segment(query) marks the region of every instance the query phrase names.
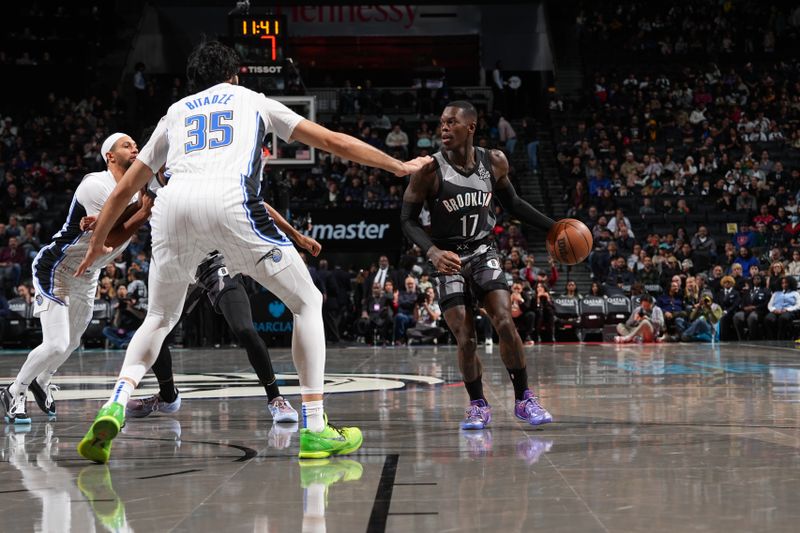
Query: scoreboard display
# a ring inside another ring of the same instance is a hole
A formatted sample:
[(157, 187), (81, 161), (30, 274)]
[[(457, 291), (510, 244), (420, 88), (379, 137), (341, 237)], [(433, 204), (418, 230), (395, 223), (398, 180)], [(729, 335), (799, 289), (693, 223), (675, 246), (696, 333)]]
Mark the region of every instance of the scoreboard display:
[(230, 13), (228, 17), (228, 37), (243, 60), (239, 75), (242, 85), (267, 93), (279, 93), (285, 89), (285, 51), (288, 33), (285, 16), (269, 15), (256, 15), (237, 13)]

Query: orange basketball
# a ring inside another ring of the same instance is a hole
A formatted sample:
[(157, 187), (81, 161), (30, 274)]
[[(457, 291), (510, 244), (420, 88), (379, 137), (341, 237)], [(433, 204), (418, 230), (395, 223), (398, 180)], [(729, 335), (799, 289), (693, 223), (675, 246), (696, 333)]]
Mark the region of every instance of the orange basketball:
[(556, 222), (549, 231), (546, 240), (546, 245), (548, 252), (557, 262), (568, 265), (574, 265), (586, 260), (593, 247), (593, 239), (592, 234), (587, 226), (578, 220), (574, 219), (563, 219)]

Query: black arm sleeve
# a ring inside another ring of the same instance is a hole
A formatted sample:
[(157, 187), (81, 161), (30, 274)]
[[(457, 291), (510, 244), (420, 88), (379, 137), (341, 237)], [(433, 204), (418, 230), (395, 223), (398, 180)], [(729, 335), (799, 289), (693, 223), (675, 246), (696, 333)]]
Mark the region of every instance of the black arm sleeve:
[(403, 202), (401, 210), (401, 224), (403, 232), (408, 239), (421, 248), (423, 254), (427, 255), (428, 250), (434, 245), (432, 241), (419, 222), (419, 216), (423, 207), (423, 203), (409, 202)]
[(503, 207), (512, 214), (518, 217), (524, 222), (542, 229), (549, 230), (556, 222), (533, 207), (527, 202), (518, 196), (512, 184), (509, 181), (507, 188), (495, 188), (495, 195), (500, 201)]

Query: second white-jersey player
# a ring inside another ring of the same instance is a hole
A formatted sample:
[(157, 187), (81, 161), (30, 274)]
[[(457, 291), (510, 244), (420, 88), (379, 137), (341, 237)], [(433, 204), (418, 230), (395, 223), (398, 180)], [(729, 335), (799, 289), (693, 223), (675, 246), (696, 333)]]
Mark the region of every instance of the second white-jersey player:
[(151, 221), (153, 232), (152, 260), (149, 274), (150, 294), (148, 315), (129, 345), (116, 387), (78, 448), (85, 458), (100, 462), (108, 461), (111, 443), (124, 421), (124, 407), (129, 397), (155, 359), (163, 340), (179, 319), (187, 288), (199, 263), (208, 252), (218, 250), (225, 255), (230, 273), (245, 273), (277, 295), (294, 314), (292, 353), (301, 388), (303, 425), (300, 436), (300, 457), (317, 458), (349, 453), (359, 448), (363, 439), (358, 428), (335, 428), (325, 423), (322, 402), (325, 355), (325, 341), (321, 310), (323, 298), (312, 282), (306, 266), (285, 235), (277, 229), (262, 202), (259, 189), (262, 167), (262, 146), (266, 132), (273, 131), (286, 142), (296, 140), (362, 164), (380, 168), (399, 176), (410, 174), (429, 162), (428, 156), (404, 163), (350, 136), (327, 130), (263, 95), (237, 85), (238, 57), (233, 50), (215, 41), (200, 45), (189, 58), (186, 78), (200, 91), (172, 105), (134, 164), (121, 180), (100, 214), (83, 266), (91, 264), (95, 257), (106, 252), (102, 242), (130, 195), (148, 181), (165, 162), (170, 183), (156, 200)]

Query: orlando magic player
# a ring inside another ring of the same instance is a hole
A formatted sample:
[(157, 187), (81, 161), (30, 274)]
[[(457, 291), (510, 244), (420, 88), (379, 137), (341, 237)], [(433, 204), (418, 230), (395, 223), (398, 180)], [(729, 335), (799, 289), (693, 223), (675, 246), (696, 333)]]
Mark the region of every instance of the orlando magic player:
[[(413, 175), (405, 192), (401, 216), (404, 234), (425, 252), (435, 269), (434, 283), (439, 291), (444, 318), (457, 339), (459, 365), (470, 400), (465, 419), (461, 424), (462, 429), (482, 429), (491, 421), (491, 409), (484, 395), (482, 385), (482, 364), (476, 352), (476, 334), (472, 313), (467, 311), (474, 297), (486, 309), (500, 339), (500, 354), (513, 383), (516, 398), (515, 413), (517, 417), (535, 425), (551, 422), (553, 418), (540, 404), (528, 386), (523, 344), (511, 318), (510, 292), (502, 272), (493, 237), (495, 219), (492, 199), (497, 198), (505, 209), (521, 220), (544, 230), (549, 229), (555, 222), (518, 197), (508, 177), (509, 166), (505, 155), (500, 150), (487, 150), (473, 145), (477, 116), (475, 108), (466, 100), (448, 103), (441, 116), (442, 150), (434, 155), (434, 161)], [(431, 214), (432, 235), (428, 236), (419, 222), (419, 214), (426, 202)]]
[(153, 173), (165, 164), (171, 173), (170, 183), (159, 196), (153, 211), (153, 258), (149, 272), (150, 299), (147, 316), (130, 343), (116, 386), (77, 449), (85, 458), (102, 463), (109, 461), (111, 444), (124, 423), (124, 410), (132, 392), (155, 360), (162, 343), (181, 315), (188, 285), (193, 279), (196, 267), (210, 250), (221, 250), (231, 273), (246, 273), (279, 297), (294, 314), (292, 353), (300, 382), (304, 426), (300, 431), (300, 458), (318, 458), (351, 453), (360, 447), (363, 439), (359, 428), (335, 428), (326, 422), (323, 406), (324, 368), (326, 355), (322, 314), (322, 295), (315, 287), (306, 267), (293, 245), (274, 223), (260, 197), (260, 179), (263, 163), (261, 146), (268, 131), (274, 131), (282, 140), (297, 140), (365, 165), (379, 167), (401, 177), (418, 170), (429, 161), (427, 157), (403, 163), (352, 137), (328, 130), (304, 118), (278, 102), (238, 85), (239, 58), (233, 50), (217, 42), (201, 43), (187, 61), (187, 79), (197, 92), (171, 105), (137, 160), (126, 173), (101, 212), (83, 263), (77, 268), (78, 274), (106, 251), (103, 244), (115, 220), (124, 208), (123, 199), (149, 180)]
[[(241, 274), (230, 275), (221, 252), (215, 251), (208, 255), (198, 267), (195, 275), (196, 286), (187, 298), (183, 314), (191, 312), (203, 294), (207, 295), (215, 311), (223, 316), (240, 344), (244, 346), (250, 363), (267, 394), (269, 410), (274, 422), (298, 422), (298, 413), (281, 394), (266, 345), (254, 328), (248, 295), (244, 287)], [(147, 398), (129, 400), (126, 406), (126, 417), (143, 418), (157, 412), (168, 414), (176, 413), (181, 405), (179, 392), (174, 383), (171, 353), (166, 339), (152, 368), (158, 382), (159, 392)], [(316, 256), (321, 252), (321, 245), (314, 239), (301, 233), (268, 204), (263, 204), (276, 224), (297, 245)], [(163, 167), (155, 176), (156, 184), (152, 184), (151, 189), (159, 189), (169, 182)], [(95, 220), (86, 218), (86, 226), (93, 224)]]
[(89, 245), (89, 234), (81, 229), (80, 222), (83, 217), (98, 214), (117, 183), (139, 155), (136, 143), (127, 134), (115, 133), (107, 138), (102, 145), (101, 152), (107, 164), (107, 170), (86, 175), (75, 191), (66, 221), (60, 231), (54, 235), (52, 243), (40, 251), (33, 262), (33, 280), (36, 290), (33, 315), (40, 317), (43, 333), (43, 343), (31, 351), (13, 383), (0, 392), (0, 403), (5, 411), (5, 421), (23, 425), (31, 422), (26, 410), (26, 391), (30, 389), (39, 407), (51, 417), (56, 414), (50, 381), (52, 376), (78, 346), (92, 316), (97, 283), (101, 268), (125, 249), (133, 233), (149, 218), (154, 199), (149, 195), (127, 197), (124, 201), (128, 208), (106, 240), (107, 251), (94, 259), (87, 269), (80, 276), (75, 274)]

